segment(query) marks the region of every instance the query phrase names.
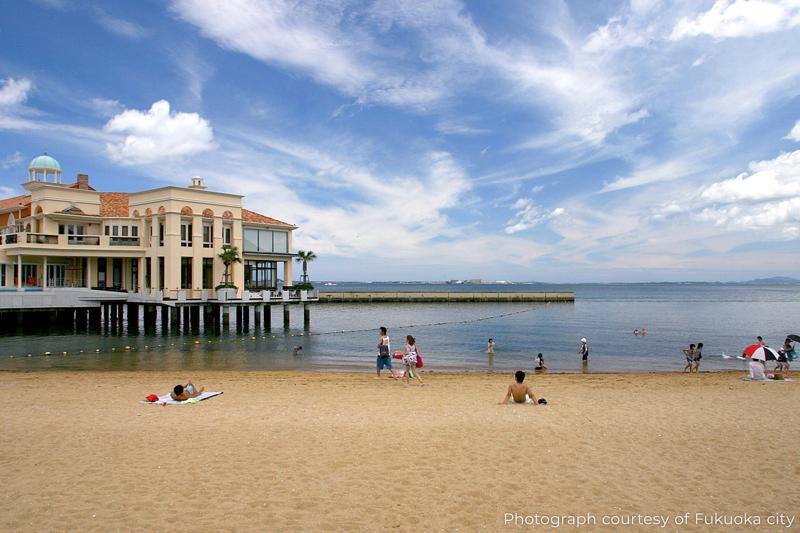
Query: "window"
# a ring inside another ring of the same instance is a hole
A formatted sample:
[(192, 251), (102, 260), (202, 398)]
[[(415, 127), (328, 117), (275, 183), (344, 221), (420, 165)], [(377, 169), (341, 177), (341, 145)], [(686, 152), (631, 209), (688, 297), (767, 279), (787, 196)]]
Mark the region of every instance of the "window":
[(110, 226), (106, 225), (104, 228), (104, 234), (107, 236), (111, 235), (110, 234)]
[(146, 258), (145, 281), (145, 288), (152, 288), (151, 281), (152, 277), (152, 258)]
[(0, 264), (0, 287), (5, 287), (6, 283), (6, 264)]
[(213, 288), (213, 258), (202, 258), (202, 289), (209, 289)]
[(181, 247), (192, 247), (192, 223), (182, 223), (180, 229)]
[(159, 226), (159, 246), (164, 246), (164, 242), (165, 230), (164, 223), (160, 223)]
[(249, 290), (252, 289), (256, 290), (273, 289), (277, 287), (277, 263), (270, 261), (260, 261), (246, 260), (244, 265), (245, 277), (245, 288)]
[(277, 232), (273, 232), (273, 251), (277, 253), (288, 253), (288, 233), (276, 231)]
[(258, 230), (252, 229), (244, 229), (244, 251), (258, 251), (258, 244), (259, 234)]
[(213, 248), (213, 223), (203, 223), (203, 248)]
[(112, 225), (112, 236), (116, 236), (115, 237), (119, 235), (119, 227), (118, 225), (114, 225), (113, 227)]
[(129, 227), (127, 226), (122, 226), (121, 229), (121, 234), (123, 237), (127, 237), (128, 235)]
[(230, 245), (232, 242), (232, 228), (229, 226), (225, 226), (223, 229), (223, 244)]
[(251, 229), (244, 229), (244, 252), (269, 253), (288, 253), (288, 232)]
[(138, 237), (138, 226), (132, 226), (131, 229), (131, 236), (134, 237)]
[(191, 289), (192, 285), (192, 257), (181, 257), (181, 289)]
[(157, 288), (162, 289), (164, 288), (165, 272), (165, 260), (163, 256), (158, 258), (159, 284)]
[(99, 288), (106, 288), (106, 272), (107, 262), (106, 258), (97, 258), (97, 282)]
[(58, 234), (60, 235), (64, 235), (65, 233), (65, 225), (63, 224), (59, 224), (58, 227)]
[(131, 261), (131, 265), (130, 276), (131, 274), (130, 282), (130, 286), (134, 292), (139, 290), (138, 281), (138, 263), (139, 263), (138, 259), (134, 259)]

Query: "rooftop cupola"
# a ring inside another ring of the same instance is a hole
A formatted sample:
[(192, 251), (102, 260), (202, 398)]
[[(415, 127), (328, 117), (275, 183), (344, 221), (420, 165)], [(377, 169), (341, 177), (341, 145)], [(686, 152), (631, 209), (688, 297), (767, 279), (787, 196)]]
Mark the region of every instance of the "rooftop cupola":
[(30, 163), (28, 167), (28, 182), (47, 182), (61, 184), (62, 176), (61, 166), (57, 160), (50, 156), (45, 152), (44, 154), (34, 158)]
[(204, 184), (204, 178), (203, 178), (199, 176), (196, 176), (191, 179), (192, 183), (189, 187), (189, 188), (201, 190), (205, 190), (207, 188)]

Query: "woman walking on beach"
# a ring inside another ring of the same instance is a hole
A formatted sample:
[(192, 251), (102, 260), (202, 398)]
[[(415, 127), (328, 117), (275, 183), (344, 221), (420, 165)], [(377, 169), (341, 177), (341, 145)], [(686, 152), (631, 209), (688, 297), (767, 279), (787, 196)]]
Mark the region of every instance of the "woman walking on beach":
[(686, 360), (686, 365), (683, 372), (691, 372), (694, 365), (696, 350), (696, 344), (690, 344), (688, 349), (682, 350), (685, 356)]
[(414, 336), (408, 335), (406, 344), (402, 359), (405, 367), (405, 376), (406, 384), (410, 384), (410, 376), (413, 371), (414, 373), (414, 377), (418, 379), (421, 385), (424, 385), (423, 381), (421, 377), (421, 373), (417, 367), (419, 356), (418, 348)]
[(693, 371), (698, 373), (702, 356), (703, 345), (702, 341), (696, 345), (695, 353)]

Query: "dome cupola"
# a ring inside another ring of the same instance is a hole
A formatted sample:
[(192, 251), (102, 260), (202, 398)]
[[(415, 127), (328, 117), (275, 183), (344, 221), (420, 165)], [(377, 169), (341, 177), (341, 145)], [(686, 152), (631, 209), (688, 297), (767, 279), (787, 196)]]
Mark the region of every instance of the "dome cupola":
[(36, 157), (31, 161), (28, 167), (28, 181), (41, 181), (60, 184), (62, 174), (61, 167), (58, 161), (46, 153)]

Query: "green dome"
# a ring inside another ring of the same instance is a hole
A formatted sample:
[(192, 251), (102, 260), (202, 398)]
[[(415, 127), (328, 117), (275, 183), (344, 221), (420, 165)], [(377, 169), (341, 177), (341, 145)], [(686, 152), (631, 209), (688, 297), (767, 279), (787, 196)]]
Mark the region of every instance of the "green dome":
[(36, 169), (47, 169), (56, 170), (60, 172), (61, 168), (59, 162), (55, 159), (45, 153), (45, 154), (34, 158), (30, 163), (28, 167), (29, 170)]

